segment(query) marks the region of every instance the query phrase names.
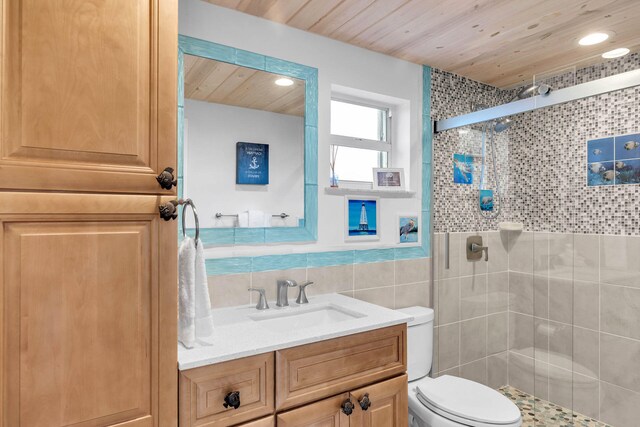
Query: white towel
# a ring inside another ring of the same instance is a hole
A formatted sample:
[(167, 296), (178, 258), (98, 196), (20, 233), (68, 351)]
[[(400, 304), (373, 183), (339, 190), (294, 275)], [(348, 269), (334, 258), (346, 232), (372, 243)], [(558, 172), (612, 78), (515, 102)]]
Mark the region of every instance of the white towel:
[(249, 227), (271, 227), (271, 219), (269, 215), (262, 211), (258, 210), (249, 210), (248, 213), (248, 217)]
[(238, 227), (244, 228), (249, 227), (249, 213), (245, 211), (238, 214)]
[(194, 239), (186, 237), (180, 245), (179, 254), (179, 340), (186, 348), (192, 348), (196, 342), (208, 344), (205, 340), (213, 334), (213, 322), (211, 314), (211, 307), (207, 279), (204, 252), (201, 241), (196, 245)]

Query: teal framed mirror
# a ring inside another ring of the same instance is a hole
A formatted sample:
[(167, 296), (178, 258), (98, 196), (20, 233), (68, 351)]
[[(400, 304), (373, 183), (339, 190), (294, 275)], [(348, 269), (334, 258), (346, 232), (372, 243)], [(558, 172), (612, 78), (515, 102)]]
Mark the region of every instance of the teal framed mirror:
[[(184, 193), (185, 167), (185, 72), (185, 55), (190, 55), (261, 71), (267, 72), (304, 81), (304, 148), (303, 153), (304, 169), (304, 215), (295, 227), (220, 227), (200, 229), (200, 238), (205, 246), (234, 245), (251, 245), (271, 243), (302, 242), (317, 241), (318, 227), (318, 131), (317, 125), (318, 113), (318, 72), (315, 68), (191, 37), (179, 35), (178, 70), (178, 194), (180, 198), (191, 197)], [(186, 229), (192, 236), (194, 230)], [(194, 203), (198, 206), (198, 199), (193, 199)], [(199, 212), (202, 218), (203, 212)]]

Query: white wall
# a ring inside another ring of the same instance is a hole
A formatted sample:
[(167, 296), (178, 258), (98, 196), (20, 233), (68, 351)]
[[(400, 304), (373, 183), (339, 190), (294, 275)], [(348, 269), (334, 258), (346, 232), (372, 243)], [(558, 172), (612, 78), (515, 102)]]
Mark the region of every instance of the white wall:
[[(318, 130), (319, 143), (318, 166), (319, 237), (317, 242), (294, 245), (268, 245), (257, 247), (212, 248), (207, 251), (209, 257), (220, 257), (349, 249), (358, 249), (394, 246), (396, 217), (398, 213), (419, 212), (421, 208), (421, 160), (422, 67), (418, 65), (336, 41), (232, 10), (220, 7), (198, 0), (180, 0), (179, 19), (179, 33), (186, 35), (318, 68), (319, 81)], [(378, 242), (344, 243), (344, 198), (323, 194), (329, 179), (329, 152), (330, 104), (332, 85), (351, 88), (409, 101), (409, 131), (407, 135), (411, 149), (409, 178), (412, 190), (417, 192), (415, 198), (405, 199), (381, 198), (381, 227), (382, 239)]]
[[(233, 225), (234, 218), (215, 219), (215, 213), (234, 214), (248, 210), (260, 210), (272, 214), (284, 212), (292, 216), (290, 223), (297, 223), (296, 218), (304, 217), (304, 121), (303, 117), (186, 99), (185, 104), (186, 131), (185, 146), (185, 195), (193, 199), (197, 206), (201, 227), (207, 228)], [(240, 141), (269, 144), (269, 185), (236, 185), (236, 143)], [(274, 217), (272, 226), (284, 225), (280, 219)], [(193, 221), (189, 215), (187, 221)]]

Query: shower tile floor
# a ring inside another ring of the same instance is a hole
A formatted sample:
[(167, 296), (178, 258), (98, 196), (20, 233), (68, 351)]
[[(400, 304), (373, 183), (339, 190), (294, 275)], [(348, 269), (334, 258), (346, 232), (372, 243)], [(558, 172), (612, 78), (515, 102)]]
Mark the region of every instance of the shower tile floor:
[(523, 392), (511, 386), (504, 386), (498, 389), (504, 395), (515, 403), (521, 411), (523, 420), (522, 427), (572, 427), (576, 426), (585, 427), (612, 427), (607, 424), (577, 413), (574, 413), (570, 410), (544, 400), (536, 398), (532, 395)]

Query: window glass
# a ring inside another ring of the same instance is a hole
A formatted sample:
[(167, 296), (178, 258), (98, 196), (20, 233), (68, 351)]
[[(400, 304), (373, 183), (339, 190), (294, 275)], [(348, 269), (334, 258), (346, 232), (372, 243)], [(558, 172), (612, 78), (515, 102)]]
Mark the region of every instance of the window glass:
[(387, 131), (386, 127), (388, 111), (387, 110), (359, 105), (335, 100), (331, 100), (331, 134), (335, 135), (379, 141), (387, 141)]
[(372, 182), (373, 178), (372, 168), (388, 167), (388, 156), (386, 152), (382, 151), (355, 148), (344, 146), (338, 146), (335, 167), (335, 173), (340, 181), (349, 181)]

